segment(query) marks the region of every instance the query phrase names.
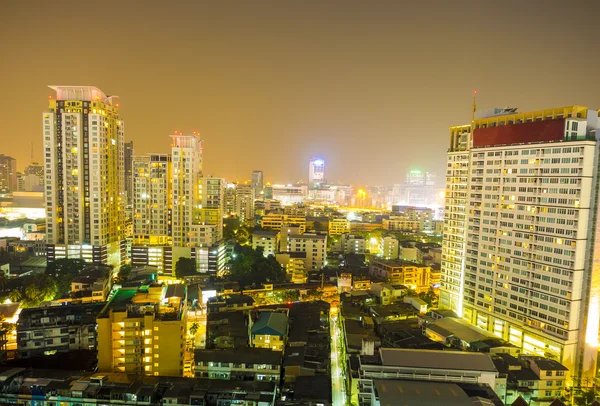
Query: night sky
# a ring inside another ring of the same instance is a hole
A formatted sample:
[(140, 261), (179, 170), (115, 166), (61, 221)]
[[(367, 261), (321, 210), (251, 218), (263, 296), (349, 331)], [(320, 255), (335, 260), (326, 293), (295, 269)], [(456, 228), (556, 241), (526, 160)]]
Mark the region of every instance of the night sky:
[(526, 110), (578, 104), (600, 109), (600, 1), (495, 1), (477, 0), (407, 1), (278, 1), (50, 1), (0, 1), (0, 84), (4, 94), (0, 101), (0, 152), (16, 157), (21, 170), (29, 161), (32, 141), (35, 160), (41, 160), (41, 113), (47, 108), (48, 85), (95, 85), (106, 93), (119, 96), (128, 141), (134, 140), (136, 154), (169, 151), (169, 133), (199, 131), (204, 139), (205, 173), (230, 179), (249, 180), (253, 169), (263, 169), (266, 181), (281, 182), (306, 181), (310, 156), (325, 158), (327, 180), (359, 184), (391, 184), (403, 181), (406, 169), (423, 169), (444, 174), (449, 126), (469, 123), (472, 89), (478, 89), (478, 108), (511, 106)]

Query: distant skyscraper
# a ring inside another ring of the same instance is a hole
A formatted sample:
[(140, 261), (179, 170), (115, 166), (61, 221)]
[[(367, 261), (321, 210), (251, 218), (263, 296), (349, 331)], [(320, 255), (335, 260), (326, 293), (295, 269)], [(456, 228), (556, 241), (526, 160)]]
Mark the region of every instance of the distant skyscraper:
[(8, 189), (12, 191), (17, 191), (17, 184), (18, 186), (17, 176), (16, 159), (9, 156), (0, 154), (0, 189)]
[(597, 111), (577, 106), (520, 113), (513, 109), (497, 109), (477, 114), (471, 124), (451, 128), (447, 170), (440, 306), (454, 310), (464, 319), (521, 348), (523, 353), (555, 358), (570, 369), (575, 381), (596, 379), (600, 314), (600, 209), (598, 205), (600, 176), (598, 169), (599, 124)]
[(227, 183), (224, 190), (224, 215), (230, 215), (236, 213), (236, 183)]
[(95, 263), (118, 265), (124, 260), (124, 214), (125, 192), (124, 169), (124, 125), (119, 113), (119, 106), (115, 96), (107, 96), (99, 88), (88, 86), (50, 86), (56, 93), (56, 99), (49, 100), (49, 109), (43, 115), (43, 136), (45, 152), (46, 202), (47, 211), (46, 224), (47, 252), (49, 262), (62, 257), (81, 258)]
[(133, 245), (170, 245), (172, 236), (171, 226), (172, 220), (172, 169), (171, 156), (167, 154), (151, 154), (144, 156), (132, 156), (133, 188), (134, 192), (133, 199)]
[(263, 172), (259, 170), (254, 170), (252, 174), (252, 187), (253, 185), (255, 199), (260, 199), (263, 194), (263, 189), (264, 185), (263, 182)]
[(179, 247), (189, 247), (194, 245), (194, 238), (189, 232), (200, 197), (198, 187), (199, 181), (202, 176), (202, 142), (199, 136), (194, 134), (171, 134), (172, 142), (173, 190), (173, 245)]
[(124, 144), (124, 153), (125, 175), (125, 181), (126, 201), (127, 205), (133, 205), (133, 179), (132, 175), (133, 165), (133, 157), (134, 153), (133, 140)]
[(325, 183), (325, 160), (318, 158), (311, 158), (309, 165), (309, 187), (313, 188)]
[(254, 201), (255, 199), (253, 186), (250, 184), (236, 184), (236, 212), (239, 218), (242, 223), (251, 224), (254, 222)]
[(44, 166), (35, 162), (26, 167), (23, 173), (18, 173), (18, 190), (26, 192), (42, 192), (44, 185)]

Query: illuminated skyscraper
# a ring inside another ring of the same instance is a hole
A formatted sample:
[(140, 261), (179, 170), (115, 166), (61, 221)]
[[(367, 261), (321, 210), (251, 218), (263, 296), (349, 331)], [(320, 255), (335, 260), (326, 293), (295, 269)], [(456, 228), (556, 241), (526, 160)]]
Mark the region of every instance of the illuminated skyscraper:
[(237, 184), (235, 189), (236, 193), (235, 199), (236, 205), (236, 213), (242, 223), (245, 223), (249, 225), (253, 225), (254, 221), (254, 202), (255, 198), (254, 193), (254, 189), (251, 184)]
[(46, 225), (47, 253), (49, 262), (64, 257), (81, 258), (94, 263), (118, 265), (124, 260), (125, 245), (123, 240), (125, 191), (124, 172), (124, 124), (120, 116), (116, 96), (107, 96), (99, 88), (88, 86), (50, 86), (56, 93), (56, 98), (49, 99), (49, 110), (43, 113), (43, 135), (45, 154)]
[(7, 189), (13, 191), (17, 191), (17, 176), (16, 159), (12, 158), (12, 157), (0, 154), (0, 189)]
[(462, 318), (522, 348), (524, 353), (556, 358), (571, 370), (576, 379), (596, 378), (600, 308), (600, 254), (598, 146), (598, 112), (579, 105), (524, 113), (519, 113), (514, 109), (496, 109), (476, 115), (471, 125), (452, 127), (448, 160), (440, 306), (455, 310)]
[(311, 158), (309, 165), (309, 187), (314, 188), (322, 184), (326, 183), (325, 178), (325, 163), (323, 159), (317, 158)]
[(253, 185), (255, 199), (260, 199), (263, 194), (263, 172), (259, 170), (254, 170), (252, 174), (252, 187)]
[(202, 176), (202, 142), (199, 136), (194, 134), (171, 134), (172, 146), (173, 186), (173, 245), (180, 247), (188, 247), (196, 245), (193, 238), (188, 231), (193, 222), (194, 212), (200, 202), (199, 186), (199, 181)]
[(133, 190), (135, 191), (133, 197), (133, 245), (171, 245), (172, 233), (171, 227), (172, 221), (172, 169), (171, 156), (167, 154), (150, 154), (143, 156), (134, 156), (132, 166)]
[(133, 205), (133, 179), (132, 175), (133, 165), (133, 157), (134, 153), (133, 140), (124, 144), (124, 154), (125, 176), (126, 205)]

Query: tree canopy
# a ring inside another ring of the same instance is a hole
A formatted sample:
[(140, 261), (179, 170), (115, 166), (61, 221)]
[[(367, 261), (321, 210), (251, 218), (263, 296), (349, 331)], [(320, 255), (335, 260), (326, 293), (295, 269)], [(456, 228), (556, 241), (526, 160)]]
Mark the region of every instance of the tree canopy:
[(74, 259), (64, 258), (48, 263), (45, 273), (45, 276), (52, 278), (55, 280), (57, 287), (56, 297), (60, 297), (69, 293), (71, 289), (71, 283), (75, 277), (79, 275), (84, 270), (88, 264), (82, 259)]
[(248, 246), (244, 246), (237, 244), (234, 249), (234, 254), (230, 262), (230, 268), (229, 279), (238, 282), (243, 286), (249, 286), (272, 282), (281, 282), (285, 280), (285, 272), (272, 254), (264, 258), (262, 246), (255, 250)]
[(196, 264), (194, 259), (185, 257), (180, 257), (177, 261), (175, 265), (175, 274), (177, 278), (183, 278), (186, 276), (190, 276), (196, 274)]

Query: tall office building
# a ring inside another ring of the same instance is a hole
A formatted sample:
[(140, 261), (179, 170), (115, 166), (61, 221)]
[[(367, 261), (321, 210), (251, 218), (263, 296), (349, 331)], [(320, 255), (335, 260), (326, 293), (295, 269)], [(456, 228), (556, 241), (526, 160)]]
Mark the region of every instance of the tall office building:
[(47, 255), (49, 262), (62, 257), (81, 258), (94, 263), (118, 265), (124, 260), (125, 244), (123, 239), (125, 191), (124, 172), (124, 124), (120, 116), (116, 96), (107, 96), (99, 88), (88, 86), (50, 86), (56, 93), (56, 98), (49, 100), (49, 110), (43, 113), (43, 135), (45, 154), (46, 225)]
[(180, 247), (189, 247), (194, 245), (193, 239), (189, 232), (189, 228), (192, 224), (194, 216), (194, 212), (199, 202), (199, 192), (198, 188), (199, 180), (202, 176), (202, 142), (199, 136), (194, 134), (171, 134), (172, 142), (173, 186), (173, 245)]
[(132, 174), (133, 168), (133, 161), (134, 151), (133, 140), (124, 144), (124, 150), (125, 180), (126, 204), (130, 206), (133, 204), (133, 178)]
[(7, 189), (11, 191), (17, 191), (17, 176), (16, 159), (6, 155), (0, 154), (0, 189)]
[(260, 199), (264, 192), (263, 187), (264, 189), (263, 172), (259, 170), (254, 170), (252, 174), (252, 187), (253, 185), (255, 199)]
[(309, 187), (314, 188), (322, 184), (326, 183), (325, 178), (325, 160), (318, 158), (312, 158), (309, 163)]
[(250, 184), (237, 184), (235, 189), (236, 193), (236, 211), (237, 215), (242, 223), (253, 224), (254, 220), (254, 201), (255, 199), (253, 186)]
[(455, 311), (466, 320), (522, 348), (523, 352), (557, 359), (571, 370), (576, 381), (596, 377), (600, 308), (600, 237), (598, 197), (599, 193), (598, 112), (578, 106), (520, 113), (513, 109), (495, 109), (476, 114), (471, 125), (451, 127), (448, 159), (440, 305)]

